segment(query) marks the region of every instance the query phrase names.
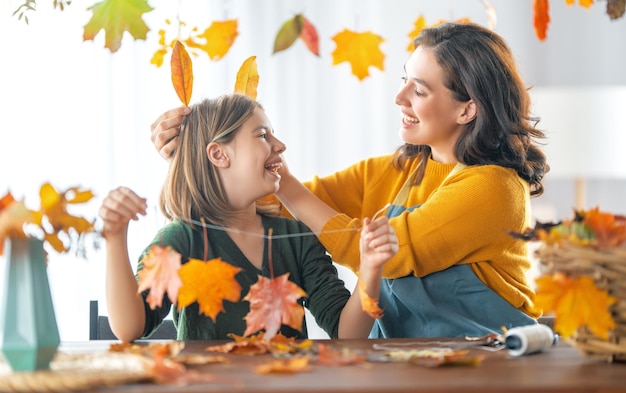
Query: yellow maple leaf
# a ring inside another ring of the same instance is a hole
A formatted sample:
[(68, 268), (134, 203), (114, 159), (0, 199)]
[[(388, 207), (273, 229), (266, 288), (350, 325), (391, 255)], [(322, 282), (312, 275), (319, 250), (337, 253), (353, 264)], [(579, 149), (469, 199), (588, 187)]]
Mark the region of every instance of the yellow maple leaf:
[(183, 284), (178, 293), (178, 308), (179, 310), (197, 301), (200, 307), (200, 311), (215, 321), (218, 313), (224, 312), (223, 301), (227, 300), (231, 302), (236, 302), (240, 300), (241, 294), (241, 287), (234, 276), (242, 270), (224, 261), (218, 257), (205, 262), (197, 259), (190, 258), (188, 262), (183, 265), (179, 271), (179, 275), (182, 280)]
[(424, 16), (420, 15), (414, 22), (414, 27), (412, 31), (408, 33), (408, 36), (410, 40), (410, 42), (407, 47), (407, 51), (412, 52), (415, 48), (414, 41), (416, 37), (420, 35), (421, 31), (426, 27), (426, 20)]
[(332, 54), (334, 66), (343, 62), (348, 62), (351, 66), (352, 72), (360, 81), (369, 76), (368, 68), (372, 66), (384, 71), (384, 55), (378, 46), (385, 40), (379, 35), (371, 32), (364, 32), (360, 33), (345, 29), (332, 38), (336, 44), (336, 48)]
[(587, 276), (572, 278), (562, 273), (556, 273), (552, 275), (545, 275), (536, 279), (537, 287), (535, 302), (538, 308), (543, 309), (544, 313), (552, 313), (556, 315), (554, 328), (556, 332), (567, 338), (571, 337), (579, 327), (587, 326), (593, 334), (602, 339), (607, 339), (609, 330), (613, 329), (617, 326), (611, 315), (609, 307), (616, 303), (617, 299), (611, 296), (607, 292), (597, 288), (592, 278)]
[(138, 294), (149, 288), (150, 291), (146, 299), (152, 310), (162, 305), (163, 296), (167, 293), (169, 299), (172, 303), (176, 303), (178, 292), (182, 282), (178, 274), (181, 264), (181, 255), (169, 246), (163, 247), (157, 245), (153, 245), (141, 261), (143, 268), (138, 271)]
[(88, 23), (84, 26), (83, 41), (93, 40), (102, 28), (105, 32), (105, 47), (114, 53), (120, 48), (124, 32), (128, 31), (135, 40), (146, 38), (149, 28), (143, 20), (141, 16), (145, 13), (153, 10), (146, 0), (103, 0), (88, 8), (94, 13)]
[(238, 22), (235, 18), (230, 20), (220, 21), (215, 21), (202, 33), (198, 35), (198, 38), (202, 38), (206, 40), (206, 44), (199, 45), (194, 46), (206, 52), (210, 59), (215, 61), (219, 60), (228, 53), (238, 35)]

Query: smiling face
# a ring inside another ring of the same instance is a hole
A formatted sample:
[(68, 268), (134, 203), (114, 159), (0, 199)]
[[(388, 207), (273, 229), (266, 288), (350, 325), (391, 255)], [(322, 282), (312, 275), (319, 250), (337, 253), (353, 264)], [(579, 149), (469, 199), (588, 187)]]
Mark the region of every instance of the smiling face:
[(223, 155), (220, 168), (221, 178), (227, 193), (229, 202), (233, 207), (241, 208), (253, 203), (257, 200), (278, 191), (280, 179), (278, 171), (282, 165), (281, 155), (286, 149), (284, 143), (274, 136), (273, 130), (270, 121), (263, 110), (257, 108), (252, 116), (244, 123), (230, 142), (221, 145)]
[(432, 50), (426, 47), (419, 46), (412, 54), (405, 66), (405, 73), (402, 86), (396, 96), (395, 103), (401, 107), (402, 115), (402, 123), (400, 131), (400, 136), (404, 142), (417, 145), (427, 145), (431, 147), (433, 159), (440, 162), (449, 163), (457, 162), (454, 152), (454, 147), (460, 135), (463, 131), (463, 126), (476, 115), (472, 113), (473, 105), (472, 101), (460, 102), (453, 98), (453, 93), (444, 85), (445, 77), (444, 70), (438, 63)]

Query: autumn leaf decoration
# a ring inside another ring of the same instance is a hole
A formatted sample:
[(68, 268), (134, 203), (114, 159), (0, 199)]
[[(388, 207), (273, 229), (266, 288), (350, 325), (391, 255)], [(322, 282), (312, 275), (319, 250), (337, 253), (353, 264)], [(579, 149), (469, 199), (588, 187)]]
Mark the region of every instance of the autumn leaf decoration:
[(333, 37), (333, 40), (336, 44), (336, 48), (332, 53), (333, 65), (337, 65), (344, 62), (348, 62), (351, 67), (352, 73), (361, 81), (369, 76), (369, 67), (375, 67), (382, 71), (384, 70), (384, 59), (386, 58), (378, 46), (385, 40), (379, 35), (368, 31), (360, 33), (345, 29)]
[(16, 201), (10, 192), (0, 199), (0, 255), (2, 255), (2, 246), (6, 237), (16, 237), (23, 238), (32, 237), (39, 238), (50, 245), (54, 250), (60, 253), (69, 251), (73, 235), (80, 236), (89, 232), (94, 232), (94, 222), (82, 217), (73, 215), (68, 212), (69, 205), (82, 204), (92, 199), (94, 195), (91, 191), (77, 187), (71, 187), (60, 192), (51, 184), (47, 182), (41, 186), (39, 193), (41, 202), (40, 210), (31, 210), (26, 207), (23, 201)]
[(540, 41), (544, 41), (547, 37), (547, 33), (548, 25), (550, 21), (549, 10), (549, 4), (548, 0), (533, 0), (533, 23), (535, 31), (537, 37)]
[(319, 37), (316, 29), (310, 21), (301, 14), (297, 14), (292, 18), (284, 22), (276, 36), (274, 43), (273, 54), (283, 51), (291, 47), (299, 37), (303, 41), (310, 52), (319, 57)]
[(237, 74), (234, 92), (237, 93), (243, 94), (255, 100), (257, 96), (257, 89), (259, 80), (259, 76), (256, 61), (256, 56), (252, 56), (244, 61)]
[(88, 23), (84, 26), (83, 41), (94, 40), (100, 30), (105, 30), (105, 47), (109, 49), (112, 53), (116, 52), (120, 47), (124, 32), (130, 33), (135, 40), (142, 40), (146, 39), (147, 33), (150, 29), (142, 19), (143, 14), (153, 10), (146, 0), (103, 0), (88, 8), (92, 12), (92, 16)]
[(605, 291), (598, 289), (591, 277), (585, 276), (573, 278), (561, 273), (539, 277), (536, 281), (538, 287), (535, 302), (538, 307), (549, 313), (553, 312), (558, 316), (555, 320), (554, 329), (565, 338), (571, 337), (579, 327), (586, 326), (598, 337), (602, 339), (607, 339), (608, 331), (615, 328), (616, 324), (609, 311), (609, 307), (616, 303), (617, 299), (611, 296)]
[(258, 281), (251, 287), (249, 292), (244, 299), (250, 302), (250, 313), (245, 317), (247, 326), (243, 336), (254, 334), (260, 330), (265, 329), (265, 339), (270, 340), (279, 332), (282, 324), (289, 326), (301, 332), (304, 315), (303, 306), (299, 304), (298, 300), (306, 296), (306, 292), (294, 283), (288, 280), (289, 272), (275, 278), (273, 269), (271, 239), (272, 232), (270, 228), (268, 246), (270, 278), (258, 275)]
[(176, 41), (171, 58), (171, 77), (174, 88), (179, 98), (184, 105), (188, 107), (191, 98), (193, 87), (193, 79), (194, 79), (191, 59), (183, 44), (179, 41)]

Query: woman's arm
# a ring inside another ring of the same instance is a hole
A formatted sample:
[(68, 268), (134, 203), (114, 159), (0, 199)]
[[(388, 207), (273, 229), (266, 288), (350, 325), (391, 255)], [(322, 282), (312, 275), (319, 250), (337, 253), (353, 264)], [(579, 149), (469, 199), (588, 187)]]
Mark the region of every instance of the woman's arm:
[(141, 337), (144, 330), (145, 320), (144, 302), (141, 296), (137, 293), (138, 287), (129, 259), (127, 245), (127, 231), (130, 220), (137, 220), (139, 214), (146, 215), (146, 200), (139, 197), (130, 189), (123, 187), (119, 187), (109, 193), (102, 204), (98, 214), (104, 223), (102, 233), (106, 240), (106, 284), (105, 284), (107, 304), (111, 329), (119, 339), (125, 342), (129, 342)]

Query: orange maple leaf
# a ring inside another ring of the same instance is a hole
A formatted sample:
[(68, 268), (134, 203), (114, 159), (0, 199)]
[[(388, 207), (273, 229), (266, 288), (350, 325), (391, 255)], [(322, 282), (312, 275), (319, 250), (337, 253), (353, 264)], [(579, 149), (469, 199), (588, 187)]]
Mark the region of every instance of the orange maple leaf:
[(259, 374), (280, 373), (293, 373), (302, 372), (310, 370), (309, 363), (309, 358), (306, 356), (299, 356), (286, 359), (277, 359), (265, 364), (261, 365), (255, 367), (255, 372)]
[(288, 280), (289, 272), (273, 279), (261, 276), (258, 276), (258, 281), (250, 287), (250, 291), (243, 299), (250, 302), (250, 310), (245, 318), (247, 326), (243, 336), (245, 336), (255, 333), (261, 329), (265, 329), (265, 339), (270, 340), (279, 332), (282, 323), (301, 331), (304, 314), (303, 306), (298, 303), (299, 299), (306, 296), (306, 292), (294, 283)]
[(378, 302), (369, 295), (366, 290), (365, 284), (362, 280), (358, 280), (358, 287), (359, 295), (362, 306), (363, 311), (375, 319), (380, 319), (383, 315), (383, 310), (379, 307)]
[(64, 191), (59, 192), (49, 183), (45, 183), (40, 187), (41, 210), (32, 213), (33, 218), (32, 222), (40, 227), (44, 232), (44, 240), (48, 242), (57, 252), (62, 252), (67, 251), (69, 247), (65, 245), (59, 237), (60, 234), (68, 234), (72, 229), (78, 234), (82, 234), (93, 230), (93, 223), (82, 217), (75, 216), (68, 213), (67, 208), (68, 204), (75, 204), (87, 202), (94, 197), (93, 193), (89, 190), (82, 190), (77, 187), (72, 187)]
[(120, 48), (123, 35), (126, 30), (132, 35), (134, 39), (145, 39), (150, 29), (142, 19), (143, 14), (153, 10), (146, 0), (103, 0), (87, 8), (94, 13), (88, 23), (84, 26), (83, 39), (85, 41), (94, 39), (101, 29), (105, 29), (105, 47), (114, 53)]
[(608, 331), (615, 328), (616, 324), (611, 315), (609, 307), (616, 303), (617, 299), (611, 296), (605, 291), (598, 289), (591, 277), (584, 276), (574, 279), (562, 273), (536, 278), (537, 288), (535, 301), (538, 308), (543, 309), (544, 313), (552, 313), (556, 314), (554, 330), (566, 338), (571, 337), (579, 327), (587, 326), (593, 334), (602, 339), (607, 339)]
[(231, 302), (236, 302), (240, 300), (241, 294), (241, 287), (234, 277), (242, 270), (224, 261), (219, 257), (206, 261), (190, 258), (188, 262), (183, 265), (179, 271), (179, 275), (183, 282), (178, 294), (178, 310), (182, 309), (195, 301), (199, 304), (200, 312), (206, 315), (215, 321), (218, 313), (224, 311), (223, 301), (227, 300)]
[(181, 255), (169, 246), (163, 247), (154, 244), (149, 250), (145, 257), (141, 261), (144, 268), (138, 271), (138, 294), (150, 288), (150, 291), (147, 297), (147, 301), (151, 308), (161, 307), (163, 297), (166, 293), (172, 303), (176, 303), (179, 289), (182, 283), (178, 273), (181, 266)]
[(601, 247), (614, 247), (626, 242), (626, 217), (612, 214), (607, 212), (602, 212), (597, 207), (585, 213), (583, 221), (585, 225), (589, 226), (592, 230), (596, 238), (597, 245)]
[(256, 61), (256, 56), (252, 56), (244, 61), (237, 74), (234, 92), (246, 95), (256, 101), (259, 76)]
[(547, 33), (548, 25), (550, 21), (549, 10), (549, 4), (548, 0), (533, 0), (533, 23), (536, 35), (540, 41), (544, 41), (547, 37)]
[(369, 76), (368, 68), (372, 66), (384, 71), (384, 55), (380, 50), (379, 46), (384, 40), (380, 35), (370, 32), (365, 32), (359, 33), (346, 29), (332, 37), (336, 44), (336, 48), (332, 54), (334, 66), (343, 62), (348, 62), (351, 66), (352, 72), (360, 81)]
[(174, 88), (179, 98), (184, 105), (188, 107), (193, 89), (193, 80), (194, 78), (191, 59), (183, 44), (178, 39), (175, 43), (171, 58), (171, 77)]
[(202, 33), (196, 37), (206, 39), (206, 44), (200, 44), (196, 43), (195, 47), (207, 53), (207, 54), (211, 60), (215, 61), (219, 60), (228, 53), (238, 35), (238, 22), (236, 19), (221, 21), (215, 21)]

